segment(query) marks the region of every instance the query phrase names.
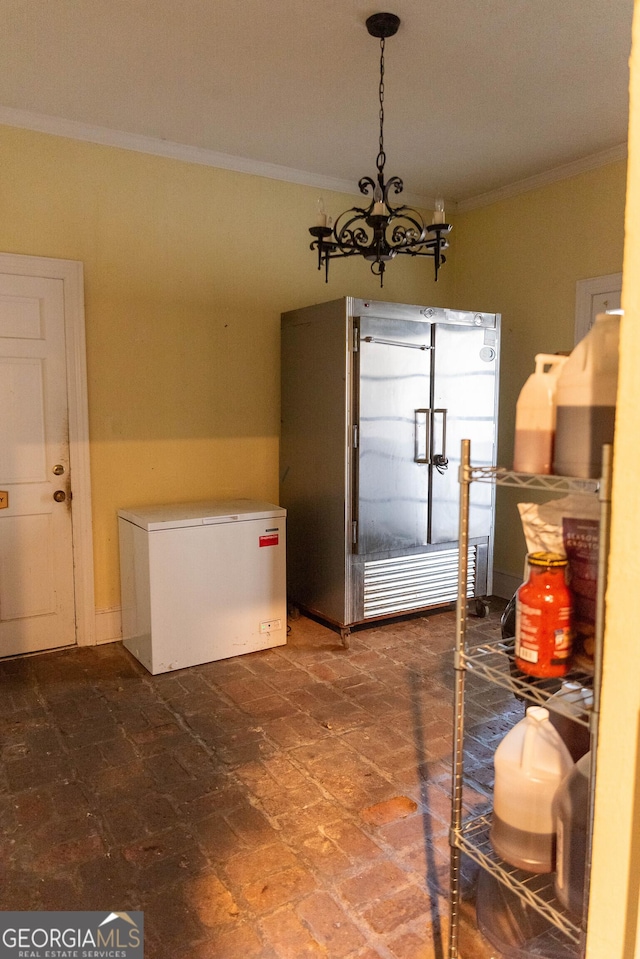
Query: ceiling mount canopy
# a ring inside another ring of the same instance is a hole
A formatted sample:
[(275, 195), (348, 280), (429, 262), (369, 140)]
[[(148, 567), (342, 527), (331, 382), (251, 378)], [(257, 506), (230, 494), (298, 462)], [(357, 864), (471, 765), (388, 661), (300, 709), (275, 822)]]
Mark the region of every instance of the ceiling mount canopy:
[(369, 34), (380, 41), (379, 122), (379, 149), (376, 161), (377, 174), (375, 178), (362, 177), (358, 185), (361, 193), (371, 198), (368, 206), (351, 208), (339, 215), (335, 222), (326, 214), (322, 198), (318, 202), (317, 222), (309, 231), (314, 238), (310, 248), (318, 253), (318, 270), (324, 269), (327, 283), (330, 259), (359, 255), (369, 261), (374, 275), (379, 276), (382, 288), (386, 264), (398, 255), (429, 256), (433, 258), (435, 278), (437, 282), (439, 268), (445, 261), (444, 251), (448, 246), (447, 235), (452, 228), (445, 221), (443, 200), (437, 200), (431, 223), (426, 225), (419, 212), (405, 205), (393, 206), (389, 199), (390, 195), (399, 195), (403, 190), (403, 181), (395, 175), (385, 181), (384, 173), (386, 158), (384, 147), (384, 103), (385, 41), (396, 34), (401, 22), (399, 17), (391, 13), (381, 12), (371, 16), (365, 21)]
[(386, 39), (396, 34), (400, 25), (400, 18), (394, 14), (385, 12), (381, 12), (370, 16), (366, 21), (366, 26), (370, 35), (381, 39)]

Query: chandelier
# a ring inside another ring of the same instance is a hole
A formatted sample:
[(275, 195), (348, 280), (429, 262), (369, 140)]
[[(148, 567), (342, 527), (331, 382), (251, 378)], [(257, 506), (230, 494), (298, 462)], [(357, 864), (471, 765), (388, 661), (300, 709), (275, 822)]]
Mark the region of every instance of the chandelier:
[(327, 283), (330, 259), (360, 255), (370, 262), (372, 274), (379, 276), (382, 288), (386, 264), (398, 255), (429, 256), (434, 260), (435, 282), (440, 267), (446, 260), (444, 252), (448, 247), (447, 235), (452, 228), (445, 221), (443, 200), (436, 200), (432, 223), (426, 224), (419, 212), (405, 205), (393, 206), (389, 196), (403, 192), (403, 181), (394, 175), (385, 182), (384, 172), (386, 159), (384, 147), (384, 61), (385, 39), (396, 34), (401, 19), (392, 13), (377, 13), (365, 20), (369, 34), (380, 39), (379, 123), (379, 150), (376, 161), (377, 175), (375, 180), (368, 176), (360, 179), (358, 186), (361, 194), (372, 197), (367, 207), (354, 207), (340, 214), (335, 223), (326, 215), (322, 198), (318, 202), (317, 224), (308, 230), (314, 238), (309, 248), (318, 252), (318, 270), (324, 269)]

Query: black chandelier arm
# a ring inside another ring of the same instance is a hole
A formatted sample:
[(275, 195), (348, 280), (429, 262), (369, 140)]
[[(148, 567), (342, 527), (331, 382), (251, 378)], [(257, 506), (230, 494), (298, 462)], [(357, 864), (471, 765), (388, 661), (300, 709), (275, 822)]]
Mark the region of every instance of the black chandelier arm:
[(403, 181), (400, 177), (394, 176), (389, 178), (386, 184), (382, 183), (384, 201), (390, 210), (393, 209), (389, 203), (389, 194), (392, 190), (397, 195), (403, 192), (404, 186)]
[[(354, 208), (340, 215), (336, 223), (334, 229), (335, 242), (341, 249), (352, 250), (357, 253), (361, 253), (370, 246), (372, 239), (366, 228), (362, 224), (363, 220), (366, 224), (369, 210)], [(339, 222), (344, 219), (344, 223)]]
[[(360, 192), (364, 195), (370, 195), (373, 197), (378, 186), (382, 195), (382, 200), (391, 212), (395, 212), (403, 207), (393, 208), (389, 201), (389, 194), (392, 192), (398, 195), (403, 191), (403, 183), (402, 179), (396, 176), (390, 178), (385, 185), (384, 179), (379, 179), (378, 182), (367, 176), (360, 179), (358, 184)], [(367, 211), (371, 212), (373, 205), (373, 201)]]
[[(393, 235), (393, 241), (398, 243), (397, 252), (413, 252), (417, 255), (419, 255), (421, 247), (425, 247), (427, 251), (424, 255), (430, 255), (427, 250), (437, 248), (446, 249), (449, 245), (446, 235), (451, 231), (452, 227), (450, 224), (443, 223), (441, 224), (430, 224), (422, 227), (422, 232), (419, 237), (411, 238), (410, 236), (404, 244), (398, 235), (397, 240), (395, 235), (405, 231), (403, 227), (400, 223), (394, 228)], [(413, 222), (411, 217), (405, 215), (406, 219)]]
[(334, 258), (357, 255), (361, 255), (366, 251), (370, 251), (372, 244), (376, 242), (375, 231), (372, 238), (362, 225), (351, 229), (351, 224), (362, 220), (367, 211), (347, 211), (358, 213), (338, 229), (337, 225), (333, 230), (327, 227), (313, 227), (308, 230), (314, 238), (310, 244), (310, 249), (318, 251), (319, 257), (329, 257)]
[(405, 254), (413, 256), (433, 256), (438, 249), (442, 251), (449, 248), (448, 241), (444, 238), (433, 238), (411, 244), (399, 245), (394, 247), (397, 254)]
[(346, 248), (340, 248), (334, 241), (321, 236), (314, 239), (310, 245), (311, 250), (317, 250), (318, 256), (318, 270), (325, 269), (325, 282), (328, 283), (329, 265), (331, 259), (362, 255), (362, 250), (360, 247)]
[[(373, 197), (377, 184), (371, 177), (367, 176), (361, 178), (358, 183), (358, 186), (361, 193), (365, 195), (370, 195)], [(373, 199), (372, 204), (373, 206)]]
[[(418, 245), (414, 246), (408, 245), (395, 247), (395, 252), (399, 255), (422, 256), (435, 256), (438, 249), (437, 241), (432, 240), (422, 243), (419, 247)], [(444, 249), (442, 243), (440, 246), (440, 250)]]
[(388, 212), (388, 217), (389, 221), (399, 217), (403, 217), (408, 214), (416, 217), (420, 221), (424, 224), (420, 215), (418, 212), (404, 204), (397, 206), (393, 206), (387, 198), (385, 202)]
[(358, 247), (339, 247), (333, 240), (317, 239), (310, 244), (310, 250), (317, 250), (319, 255), (319, 270), (321, 267), (321, 263), (328, 259), (341, 258), (352, 256), (361, 255), (363, 251)]
[(352, 230), (345, 228), (337, 235), (337, 244), (340, 250), (361, 254), (370, 247), (372, 240), (363, 228), (358, 227)]
[(435, 234), (439, 236), (450, 233), (452, 229), (452, 225), (447, 223), (432, 223), (427, 226), (427, 230), (431, 233)]
[[(369, 251), (372, 245), (383, 238), (383, 234), (377, 237), (375, 228), (368, 223), (368, 209), (354, 208), (341, 215), (333, 230), (329, 228), (310, 228), (310, 233), (315, 237), (309, 248), (313, 250), (322, 248), (322, 251), (335, 257), (360, 254), (364, 251)], [(395, 219), (403, 221), (395, 224), (388, 245), (389, 250), (398, 253), (408, 253), (415, 256), (432, 256), (438, 247), (442, 250), (449, 246), (445, 235), (452, 229), (450, 224), (433, 224), (425, 226), (418, 212), (407, 207), (400, 207), (390, 213), (385, 229)], [(352, 214), (341, 227), (338, 222), (348, 214)], [(366, 222), (370, 232), (361, 225), (355, 225), (361, 221)]]
[(429, 256), (433, 258), (434, 262), (434, 280), (437, 282), (439, 267), (446, 263), (446, 256), (442, 251), (448, 247), (448, 243), (444, 240), (430, 240), (420, 248), (401, 248), (397, 249), (397, 253), (411, 256)]
[(400, 250), (403, 247), (420, 245), (428, 241), (428, 230), (419, 214), (407, 207), (402, 207), (399, 212), (395, 212), (390, 218), (390, 223), (395, 220), (401, 220), (392, 227), (391, 238), (392, 244)]
[(361, 256), (361, 250), (354, 248), (351, 249), (347, 248), (343, 249), (337, 248), (326, 253), (326, 259), (344, 258), (354, 256)]

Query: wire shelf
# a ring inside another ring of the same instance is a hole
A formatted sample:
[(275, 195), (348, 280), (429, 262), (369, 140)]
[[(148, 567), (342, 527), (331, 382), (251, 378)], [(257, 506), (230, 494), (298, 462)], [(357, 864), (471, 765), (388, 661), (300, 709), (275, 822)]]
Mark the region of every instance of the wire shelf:
[[(597, 749), (597, 726), (609, 520), (610, 516), (611, 447), (604, 446), (602, 477), (597, 479), (522, 473), (484, 464), (472, 466), (470, 459), (470, 440), (464, 439), (461, 444), (459, 476), (460, 487), (460, 551), (468, 548), (470, 484), (476, 482), (561, 495), (572, 493), (598, 496), (601, 534), (598, 568), (598, 587), (594, 663), (576, 658), (571, 671), (561, 679), (532, 678), (517, 668), (515, 661), (515, 640), (511, 637), (498, 640), (473, 629), (474, 638), (467, 632), (466, 599), (460, 590), (457, 601), (454, 702), (454, 738), (451, 831), (451, 921), (448, 959), (458, 959), (460, 857), (464, 854), (517, 898), (521, 905), (533, 911), (546, 927), (540, 935), (534, 936), (535, 926), (528, 924), (527, 955), (553, 956), (557, 959), (583, 959), (586, 945), (586, 913), (579, 918), (564, 910), (555, 895), (553, 875), (532, 874), (509, 865), (497, 856), (490, 842), (491, 819), (483, 802), (481, 811), (474, 798), (475, 817), (462, 823), (464, 786), (469, 781), (482, 795), (490, 794), (492, 787), (488, 765), (482, 758), (468, 780), (464, 769), (465, 737), (465, 684), (475, 679), (471, 705), (480, 707), (476, 714), (483, 714), (482, 683), (488, 683), (532, 704), (546, 707), (563, 717), (569, 717), (589, 732), (592, 751)], [(589, 817), (585, 868), (589, 872), (595, 775), (593, 765), (589, 786)], [(592, 695), (567, 691), (565, 698), (557, 696), (564, 680), (574, 682)], [(511, 714), (508, 710), (493, 729), (486, 730), (490, 738), (510, 722)], [(496, 697), (489, 697), (486, 704), (490, 708)]]
[(452, 843), (543, 917), (573, 943), (579, 946), (583, 940), (583, 931), (563, 908), (555, 895), (553, 883), (553, 874), (533, 874), (509, 865), (499, 858), (494, 851), (490, 841), (489, 834), (491, 823), (488, 817), (480, 816), (464, 824), (461, 830), (452, 830)]
[(509, 639), (483, 643), (466, 649), (462, 655), (462, 662), (477, 675), (494, 684), (506, 689), (536, 705), (547, 707), (569, 717), (577, 723), (588, 728), (590, 727), (590, 711), (586, 710), (583, 702), (575, 703), (565, 698), (549, 701), (551, 696), (558, 690), (562, 682), (571, 682), (579, 684), (587, 689), (593, 688), (593, 674), (576, 669), (560, 679), (551, 680), (534, 678), (523, 673), (515, 666), (514, 641)]
[(473, 482), (484, 482), (504, 486), (560, 492), (573, 492), (590, 494), (597, 493), (600, 487), (600, 480), (554, 475), (530, 474), (511, 471), (501, 467), (474, 466), (469, 468), (469, 479)]

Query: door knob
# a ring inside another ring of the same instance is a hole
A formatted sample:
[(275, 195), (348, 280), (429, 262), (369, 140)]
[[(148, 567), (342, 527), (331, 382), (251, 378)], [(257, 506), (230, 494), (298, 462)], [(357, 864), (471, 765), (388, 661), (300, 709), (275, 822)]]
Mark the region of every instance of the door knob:
[(56, 490), (53, 495), (53, 499), (57, 502), (64, 502), (66, 498), (66, 494), (64, 490)]

